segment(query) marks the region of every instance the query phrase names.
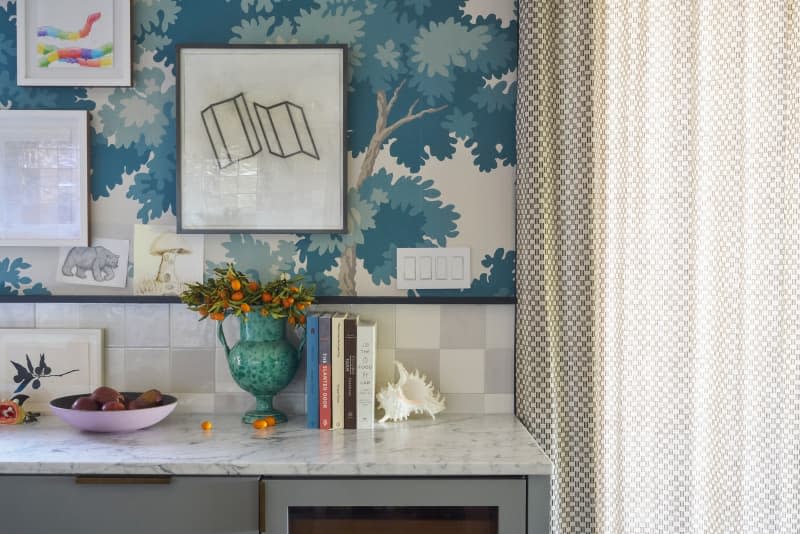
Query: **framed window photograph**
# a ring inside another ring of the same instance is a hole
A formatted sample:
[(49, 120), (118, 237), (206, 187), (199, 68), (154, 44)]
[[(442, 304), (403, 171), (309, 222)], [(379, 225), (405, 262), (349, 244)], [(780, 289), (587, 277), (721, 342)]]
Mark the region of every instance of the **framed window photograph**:
[(88, 215), (88, 187), (89, 165), (88, 142), (88, 112), (68, 110), (0, 110), (0, 246), (87, 247), (89, 240)]
[(177, 47), (177, 189), (178, 233), (336, 233), (345, 231), (346, 157), (345, 139), (346, 101), (345, 73), (346, 45), (194, 45)]
[(131, 86), (132, 75), (131, 16), (131, 0), (17, 0), (17, 84), (21, 86)]

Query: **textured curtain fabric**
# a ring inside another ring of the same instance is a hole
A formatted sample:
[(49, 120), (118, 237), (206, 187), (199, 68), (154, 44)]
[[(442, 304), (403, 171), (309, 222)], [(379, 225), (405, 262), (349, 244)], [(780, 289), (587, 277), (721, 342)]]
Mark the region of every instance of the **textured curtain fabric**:
[(517, 414), (554, 461), (551, 520), (554, 532), (577, 533), (594, 532), (593, 391), (593, 250), (591, 210), (593, 201), (592, 114), (592, 14), (590, 2), (573, 2), (520, 0), (520, 46), (517, 138), (518, 148), (517, 185), (517, 318), (516, 350)]
[(800, 533), (800, 63), (800, 15), (797, 1), (686, 1), (528, 2), (520, 1), (518, 224), (517, 412), (554, 459), (553, 532), (695, 533)]

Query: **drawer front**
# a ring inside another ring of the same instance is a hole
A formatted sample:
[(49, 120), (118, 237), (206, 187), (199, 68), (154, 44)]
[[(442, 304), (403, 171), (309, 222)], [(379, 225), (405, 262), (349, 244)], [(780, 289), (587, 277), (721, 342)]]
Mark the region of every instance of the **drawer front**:
[[(497, 534), (519, 534), (525, 532), (526, 512), (526, 480), (522, 478), (408, 478), (302, 479), (271, 478), (262, 480), (261, 503), (262, 509), (261, 530), (269, 534), (293, 534), (307, 532), (415, 532), (426, 534), (426, 527), (431, 532), (457, 532), (470, 524), (473, 532)], [(434, 529), (425, 525), (439, 525)]]
[(23, 476), (0, 476), (0, 532), (35, 534), (42, 533), (81, 533), (105, 532), (119, 534), (135, 533), (206, 534), (252, 534), (258, 532), (258, 477), (125, 477)]

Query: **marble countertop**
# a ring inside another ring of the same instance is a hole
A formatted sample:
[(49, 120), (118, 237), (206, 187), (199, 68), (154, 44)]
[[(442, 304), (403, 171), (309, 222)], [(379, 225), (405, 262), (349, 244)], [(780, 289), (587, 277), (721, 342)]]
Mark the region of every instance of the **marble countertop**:
[[(78, 431), (53, 416), (44, 416), (36, 424), (0, 426), (0, 474), (127, 474), (313, 476), (373, 476), (538, 475), (551, 473), (551, 462), (520, 422), (513, 415), (440, 415), (436, 420), (418, 419), (402, 423), (380, 424), (373, 430), (351, 430), (323, 431), (304, 428), (305, 420), (298, 416), (284, 424), (264, 430), (253, 430), (234, 415), (173, 415), (153, 427), (127, 434), (97, 434)], [(207, 419), (213, 421), (214, 429), (208, 433), (200, 430), (200, 422)]]

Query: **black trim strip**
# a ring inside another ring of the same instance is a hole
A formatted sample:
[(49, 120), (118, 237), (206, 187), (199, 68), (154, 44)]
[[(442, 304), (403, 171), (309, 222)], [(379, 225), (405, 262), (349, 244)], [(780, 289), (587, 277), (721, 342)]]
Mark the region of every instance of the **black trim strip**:
[[(315, 304), (326, 305), (365, 304), (474, 304), (478, 305), (497, 304), (511, 305), (516, 303), (516, 297), (392, 297), (370, 296), (317, 296)], [(178, 296), (104, 295), (0, 295), (0, 303), (180, 303)]]

